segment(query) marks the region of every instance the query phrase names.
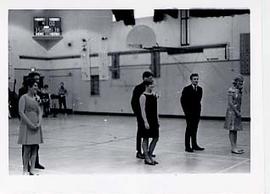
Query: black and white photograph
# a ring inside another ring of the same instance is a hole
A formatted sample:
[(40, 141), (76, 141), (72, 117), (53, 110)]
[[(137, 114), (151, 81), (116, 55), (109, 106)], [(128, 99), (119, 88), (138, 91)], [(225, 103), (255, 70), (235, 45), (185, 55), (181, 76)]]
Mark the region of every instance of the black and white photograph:
[[(146, 180), (151, 182), (149, 188), (146, 181), (134, 190), (125, 185), (124, 193), (183, 193), (175, 189), (157, 191), (151, 187), (159, 182), (167, 180), (169, 185), (182, 180), (189, 182), (184, 188), (200, 186), (210, 184), (202, 176), (209, 175), (211, 180), (221, 178), (220, 182), (229, 179), (228, 186), (232, 183), (237, 186), (239, 179), (249, 184), (254, 177), (261, 176), (254, 186), (254, 191), (258, 191), (263, 172), (254, 152), (256, 143), (254, 130), (258, 130), (257, 138), (261, 138), (260, 124), (254, 120), (253, 96), (252, 89), (258, 82), (252, 82), (253, 78), (258, 76), (258, 70), (254, 70), (252, 42), (254, 37), (251, 26), (253, 10), (249, 7), (214, 7), (178, 8), (169, 6), (161, 8), (142, 9), (134, 8), (62, 8), (9, 8), (5, 10), (7, 15), (7, 77), (8, 93), (6, 90), (8, 102), (6, 142), (7, 150), (6, 176), (10, 178), (35, 180), (52, 177), (84, 177), (78, 186), (92, 179), (92, 185), (100, 181), (98, 177), (107, 177), (96, 187), (104, 187), (105, 182), (120, 176), (122, 181), (126, 175), (133, 180)], [(77, 190), (73, 188), (68, 193), (97, 193)], [(209, 193), (217, 193), (219, 182)], [(117, 193), (116, 190), (105, 191), (100, 193)], [(119, 180), (114, 187), (123, 183)], [(223, 192), (232, 191), (225, 187)], [(201, 193), (208, 193), (206, 187)], [(59, 189), (57, 193), (67, 193)], [(44, 189), (50, 194), (54, 191)], [(73, 183), (70, 179), (67, 184)]]
[(137, 18), (135, 10), (9, 10), (9, 162), (9, 174), (39, 175), (48, 174), (129, 173), (213, 173), (250, 172), (250, 10), (206, 9), (161, 9), (153, 10), (153, 16)]

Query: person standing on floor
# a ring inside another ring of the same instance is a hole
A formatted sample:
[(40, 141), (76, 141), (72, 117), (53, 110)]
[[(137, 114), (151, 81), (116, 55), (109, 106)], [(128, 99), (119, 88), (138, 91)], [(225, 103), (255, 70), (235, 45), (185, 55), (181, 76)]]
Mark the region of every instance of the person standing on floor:
[[(34, 175), (34, 169), (35, 167), (39, 144), (43, 142), (43, 138), (41, 126), (42, 116), (42, 112), (40, 107), (38, 103), (35, 99), (35, 95), (38, 89), (38, 84), (35, 80), (30, 78), (27, 81), (28, 92), (26, 94), (22, 95), (19, 101), (19, 108), (20, 120), (21, 120), (20, 124), (18, 140), (18, 144), (21, 144), (23, 148), (23, 175)], [(29, 168), (30, 165), (30, 170)]]
[(235, 77), (233, 81), (233, 86), (228, 89), (228, 105), (226, 113), (226, 115), (224, 127), (225, 129), (229, 130), (229, 137), (231, 145), (231, 152), (235, 154), (240, 154), (244, 153), (244, 150), (237, 147), (237, 132), (243, 130), (241, 120), (241, 109), (242, 91), (244, 79), (240, 74), (239, 76)]
[[(142, 133), (141, 132), (143, 139), (142, 147), (144, 152), (145, 160), (144, 159), (145, 164), (150, 165), (154, 165), (159, 163), (153, 159), (152, 156), (159, 138), (159, 126), (158, 109), (158, 105), (157, 101), (158, 97), (153, 92), (154, 85), (153, 81), (145, 81), (145, 91), (140, 97), (140, 103), (141, 113), (143, 120), (143, 124), (139, 126), (143, 127), (140, 129)], [(149, 146), (149, 138), (153, 138), (150, 144)]]
[(59, 99), (59, 110), (63, 109), (62, 108), (62, 104), (64, 108), (64, 112), (65, 114), (67, 113), (66, 110), (67, 109), (66, 104), (66, 99), (67, 91), (64, 86), (64, 83), (62, 82), (61, 81), (60, 86), (58, 91)]
[[(192, 73), (190, 77), (191, 84), (187, 86), (183, 89), (181, 98), (180, 99), (183, 111), (184, 111), (187, 127), (186, 125), (185, 138), (185, 151), (188, 152), (192, 152), (195, 150), (201, 151), (205, 149), (201, 147), (197, 144), (197, 139), (198, 125), (200, 120), (201, 106), (201, 102), (203, 91), (203, 90), (199, 85), (198, 87), (199, 75), (196, 73)], [(190, 140), (191, 142), (192, 148), (190, 145)]]
[(43, 88), (41, 90), (40, 97), (42, 102), (44, 115), (42, 116), (47, 117), (48, 117), (48, 116), (50, 112), (50, 95), (48, 90), (48, 86), (46, 83)]
[(140, 100), (139, 102), (140, 97), (143, 93), (145, 90), (145, 82), (148, 81), (153, 81), (153, 74), (149, 71), (145, 71), (142, 75), (143, 82), (137, 85), (133, 90), (133, 92), (131, 100), (131, 106), (134, 113), (136, 117), (137, 122), (137, 126), (136, 145), (136, 152), (137, 150), (136, 156), (137, 158), (144, 159), (144, 156), (142, 152), (142, 139), (141, 132), (143, 120), (141, 113), (140, 104)]
[[(27, 79), (33, 79), (38, 85), (37, 92), (35, 92), (34, 97), (38, 104), (39, 104), (41, 111), (42, 111), (41, 105), (41, 101), (39, 95), (38, 95), (40, 92), (40, 73), (36, 72), (37, 71), (33, 71), (28, 74)], [(35, 168), (40, 169), (45, 169), (45, 167), (44, 166), (40, 164), (39, 159), (39, 153), (38, 155), (39, 149), (39, 145), (37, 145), (37, 152), (36, 157)], [(26, 86), (27, 89), (22, 91), (21, 95), (25, 94), (22, 92), (24, 92), (27, 93), (28, 89), (28, 86)], [(24, 146), (22, 146), (22, 158), (24, 154)]]

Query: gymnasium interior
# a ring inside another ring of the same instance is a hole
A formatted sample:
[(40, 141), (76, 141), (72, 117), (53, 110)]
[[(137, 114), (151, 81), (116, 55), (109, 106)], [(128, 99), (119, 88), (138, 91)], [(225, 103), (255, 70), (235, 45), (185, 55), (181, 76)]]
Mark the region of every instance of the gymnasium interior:
[[(9, 126), (8, 131), (9, 141), (9, 175), (22, 175), (22, 147), (17, 143), (20, 121), (17, 115), (18, 94), (24, 80), (31, 71), (39, 71), (41, 86), (48, 85), (49, 93), (57, 95), (59, 86), (62, 81), (67, 91), (66, 100), (67, 112), (59, 111), (58, 99), (51, 99), (50, 114), (42, 119), (42, 127), (44, 142), (39, 148), (39, 159), (45, 170), (36, 169), (38, 176), (47, 175), (132, 174), (183, 174), (250, 173), (251, 158), (250, 153), (251, 147), (250, 80), (250, 11), (246, 9), (156, 9), (146, 16), (137, 16), (135, 9), (9, 9), (8, 14), (8, 77), (9, 99)], [(134, 87), (142, 82), (143, 71), (152, 71), (156, 90), (159, 95), (160, 136), (154, 153), (159, 164), (154, 166), (145, 165), (141, 159), (136, 158), (136, 143), (137, 123), (130, 103)], [(183, 88), (190, 84), (190, 73), (199, 73), (199, 86), (203, 87), (202, 107), (198, 133), (198, 141), (206, 150), (192, 153), (185, 152), (184, 142), (186, 125), (185, 116), (180, 103), (180, 99)], [(227, 94), (234, 78), (239, 74), (244, 77), (241, 111), (243, 130), (238, 133), (238, 145), (246, 151), (241, 155), (231, 153), (228, 131), (224, 129), (224, 124), (227, 106)]]

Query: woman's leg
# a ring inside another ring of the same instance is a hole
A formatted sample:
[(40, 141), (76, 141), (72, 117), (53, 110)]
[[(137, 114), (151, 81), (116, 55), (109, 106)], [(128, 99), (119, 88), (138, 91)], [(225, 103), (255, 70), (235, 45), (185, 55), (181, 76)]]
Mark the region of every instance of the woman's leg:
[(238, 149), (237, 146), (237, 131), (234, 131), (230, 130), (229, 135), (230, 140), (231, 144), (231, 149), (233, 153), (239, 154), (243, 153), (243, 150), (242, 149)]
[(142, 145), (143, 151), (145, 154), (145, 159), (146, 157), (149, 158), (148, 153), (148, 145), (149, 139), (144, 137), (143, 140)]
[(149, 151), (149, 156), (151, 157), (153, 153), (156, 146), (157, 141), (158, 143), (158, 138), (153, 138), (150, 144)]
[(30, 172), (32, 175), (35, 167), (35, 166), (37, 154), (38, 149), (38, 145), (36, 143), (35, 145), (31, 145), (31, 161)]
[(144, 137), (143, 140), (142, 146), (145, 158), (145, 164), (154, 165), (154, 164), (150, 158), (148, 151), (148, 146), (149, 138)]
[(153, 138), (150, 144), (149, 151), (149, 153), (148, 153), (151, 160), (153, 162), (156, 164), (158, 164), (158, 162), (152, 159), (152, 156), (156, 146), (157, 141), (158, 143), (158, 138)]
[(231, 150), (234, 151), (236, 150), (236, 144), (235, 131), (230, 130), (229, 133), (229, 137), (231, 145)]
[(24, 174), (28, 174), (28, 167), (30, 159), (31, 151), (31, 146), (29, 145), (23, 145), (23, 172)]
[(239, 148), (238, 149), (237, 142), (237, 131), (235, 131), (235, 134), (234, 139), (235, 137), (234, 141), (236, 146), (236, 150), (241, 153), (244, 153), (244, 150)]

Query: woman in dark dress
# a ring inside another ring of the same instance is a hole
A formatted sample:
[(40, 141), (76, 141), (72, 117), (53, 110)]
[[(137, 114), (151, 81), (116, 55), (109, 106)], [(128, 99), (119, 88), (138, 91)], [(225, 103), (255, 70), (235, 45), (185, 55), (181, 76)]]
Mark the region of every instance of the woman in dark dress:
[[(144, 123), (141, 123), (140, 127), (142, 127), (142, 133), (143, 140), (142, 147), (144, 152), (145, 158), (145, 164), (152, 165), (158, 164), (158, 162), (154, 160), (153, 160), (152, 156), (158, 140), (159, 136), (159, 121), (158, 114), (157, 97), (153, 92), (154, 85), (152, 81), (148, 81), (144, 83), (146, 88), (145, 91), (141, 96), (140, 99), (140, 104), (143, 120)], [(149, 138), (153, 138), (149, 146), (149, 143)]]

